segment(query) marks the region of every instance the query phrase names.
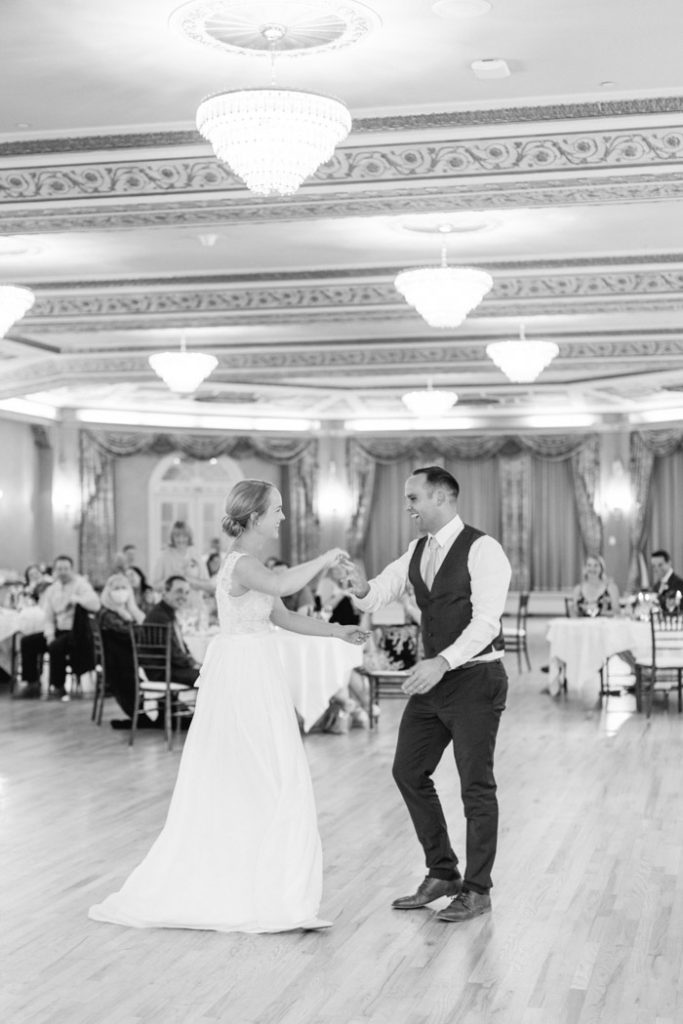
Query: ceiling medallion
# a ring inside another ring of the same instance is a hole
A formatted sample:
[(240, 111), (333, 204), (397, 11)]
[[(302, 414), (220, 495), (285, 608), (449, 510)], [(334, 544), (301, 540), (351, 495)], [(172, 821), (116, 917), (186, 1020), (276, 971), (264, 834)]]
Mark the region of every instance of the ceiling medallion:
[(489, 344), (486, 348), (487, 355), (513, 383), (532, 383), (559, 353), (559, 347), (555, 342), (525, 339), (524, 326), (520, 326), (520, 340), (508, 340)]
[[(283, 56), (292, 57), (340, 49), (356, 43), (381, 23), (379, 15), (357, 0), (191, 0), (171, 13), (169, 27), (192, 41), (211, 48), (231, 53), (256, 56)], [(280, 30), (275, 39), (269, 30), (273, 27)]]
[(218, 360), (213, 355), (197, 352), (187, 352), (184, 337), (179, 350), (159, 353), (154, 354), (148, 358), (149, 364), (154, 371), (164, 381), (171, 391), (182, 394), (189, 394), (195, 391), (198, 387), (213, 371), (218, 364)]
[(6, 333), (14, 323), (24, 316), (34, 303), (36, 297), (29, 289), (13, 285), (0, 286), (0, 338), (4, 337)]

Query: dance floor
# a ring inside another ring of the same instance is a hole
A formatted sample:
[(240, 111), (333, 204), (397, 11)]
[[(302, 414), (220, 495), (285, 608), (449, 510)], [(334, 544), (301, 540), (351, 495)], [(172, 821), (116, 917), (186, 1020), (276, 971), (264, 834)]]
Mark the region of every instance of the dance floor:
[[(401, 701), (386, 701), (378, 730), (338, 736), (310, 735), (304, 739), (314, 778), (325, 856), (325, 890), (322, 915), (335, 921), (329, 932), (253, 936), (182, 931), (138, 931), (88, 921), (86, 908), (114, 889), (145, 852), (162, 825), (181, 751), (168, 752), (157, 733), (142, 733), (131, 750), (125, 734), (91, 724), (89, 702), (17, 702), (0, 695), (1, 866), (0, 871), (0, 1020), (5, 1024), (443, 1024), (679, 1024), (683, 1017), (683, 822), (682, 807), (683, 716), (658, 704), (649, 723), (633, 713), (633, 697), (612, 698), (607, 711), (589, 716), (574, 699), (556, 702), (540, 695), (547, 650), (537, 621), (532, 674), (517, 675), (515, 657), (508, 658), (511, 686), (496, 757), (502, 824), (491, 915), (460, 925), (439, 923), (431, 910), (398, 913), (390, 908), (392, 898), (410, 891), (424, 875), (420, 851), (389, 772)], [(437, 776), (457, 850), (463, 849), (464, 829), (454, 766), (447, 752)], [(112, 703), (105, 717), (117, 716)]]

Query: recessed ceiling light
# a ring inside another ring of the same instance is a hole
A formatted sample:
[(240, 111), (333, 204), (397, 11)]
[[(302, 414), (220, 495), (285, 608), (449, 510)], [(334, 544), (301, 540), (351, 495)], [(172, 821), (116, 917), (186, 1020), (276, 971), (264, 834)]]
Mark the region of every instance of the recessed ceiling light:
[(213, 247), (216, 243), (218, 239), (218, 234), (209, 233), (205, 234), (200, 234), (198, 237), (200, 242), (202, 246), (207, 247)]
[(21, 129), (27, 129), (31, 127), (31, 124), (27, 122), (16, 122), (14, 127)]
[(466, 234), (486, 231), (496, 226), (498, 222), (496, 218), (490, 217), (484, 217), (478, 214), (463, 213), (453, 215), (452, 219), (445, 221), (426, 221), (422, 223), (402, 224), (402, 229), (413, 232), (433, 235)]
[(599, 83), (601, 87), (606, 87), (604, 88), (612, 87), (616, 85), (616, 82), (615, 82), (611, 80), (604, 80)]
[(471, 62), (471, 68), (477, 78), (482, 79), (499, 79), (509, 77), (511, 73), (509, 67), (504, 59), (482, 59)]
[(490, 12), (491, 8), (491, 4), (486, 0), (437, 0), (432, 6), (432, 11), (438, 16), (447, 19), (462, 19), (482, 16)]
[(0, 238), (0, 259), (14, 258), (18, 258), (36, 255), (41, 251), (41, 247), (32, 243), (27, 243), (19, 239), (14, 239), (10, 237)]

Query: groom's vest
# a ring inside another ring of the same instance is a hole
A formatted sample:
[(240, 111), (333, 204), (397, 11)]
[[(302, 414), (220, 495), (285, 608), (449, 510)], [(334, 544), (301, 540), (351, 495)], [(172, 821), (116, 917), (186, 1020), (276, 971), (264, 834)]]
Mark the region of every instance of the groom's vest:
[[(456, 641), (472, 620), (471, 589), (471, 579), (468, 567), (468, 556), (472, 543), (486, 534), (466, 524), (451, 546), (434, 578), (431, 590), (427, 588), (420, 571), (420, 565), (427, 536), (421, 538), (416, 545), (410, 562), (408, 577), (414, 588), (416, 600), (421, 612), (421, 627), (425, 656), (431, 658)], [(500, 628), (498, 636), (478, 653), (475, 657), (504, 649), (503, 633)]]

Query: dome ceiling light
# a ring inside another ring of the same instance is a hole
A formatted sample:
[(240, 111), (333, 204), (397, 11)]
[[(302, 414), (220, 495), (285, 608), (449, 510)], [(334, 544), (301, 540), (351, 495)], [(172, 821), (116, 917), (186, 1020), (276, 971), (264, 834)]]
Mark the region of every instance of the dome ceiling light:
[(0, 286), (0, 338), (4, 337), (12, 325), (22, 317), (34, 304), (35, 296), (28, 288), (12, 285)]
[(513, 383), (532, 383), (559, 353), (559, 346), (554, 342), (538, 340), (530, 340), (525, 337), (524, 325), (520, 325), (520, 336), (518, 340), (508, 340), (489, 344), (486, 348), (486, 354)]
[(213, 371), (218, 364), (218, 360), (213, 355), (197, 352), (187, 352), (184, 337), (179, 350), (153, 354), (148, 360), (151, 367), (166, 384), (171, 391), (181, 394), (189, 394), (195, 391), (199, 386)]
[(458, 397), (456, 393), (448, 390), (434, 390), (429, 381), (426, 389), (407, 393), (402, 396), (402, 401), (410, 411), (422, 418), (431, 418), (443, 416), (457, 403)]
[(251, 0), (191, 0), (172, 14), (170, 25), (195, 42), (234, 53), (269, 56), (271, 60), (271, 87), (228, 90), (210, 96), (199, 105), (196, 119), (198, 131), (210, 142), (218, 159), (225, 163), (256, 195), (291, 195), (330, 158), (351, 129), (351, 114), (340, 100), (313, 92), (279, 88), (275, 86), (274, 57), (290, 57), (336, 49), (355, 43), (380, 22), (376, 14), (356, 0), (315, 0)]
[(431, 327), (448, 329), (460, 326), (469, 314), (483, 299), (493, 286), (493, 278), (485, 271), (473, 268), (451, 267), (447, 265), (446, 236), (453, 229), (448, 225), (442, 225), (437, 231), (442, 235), (441, 266), (404, 270), (399, 272), (394, 282), (397, 290), (417, 311)]

